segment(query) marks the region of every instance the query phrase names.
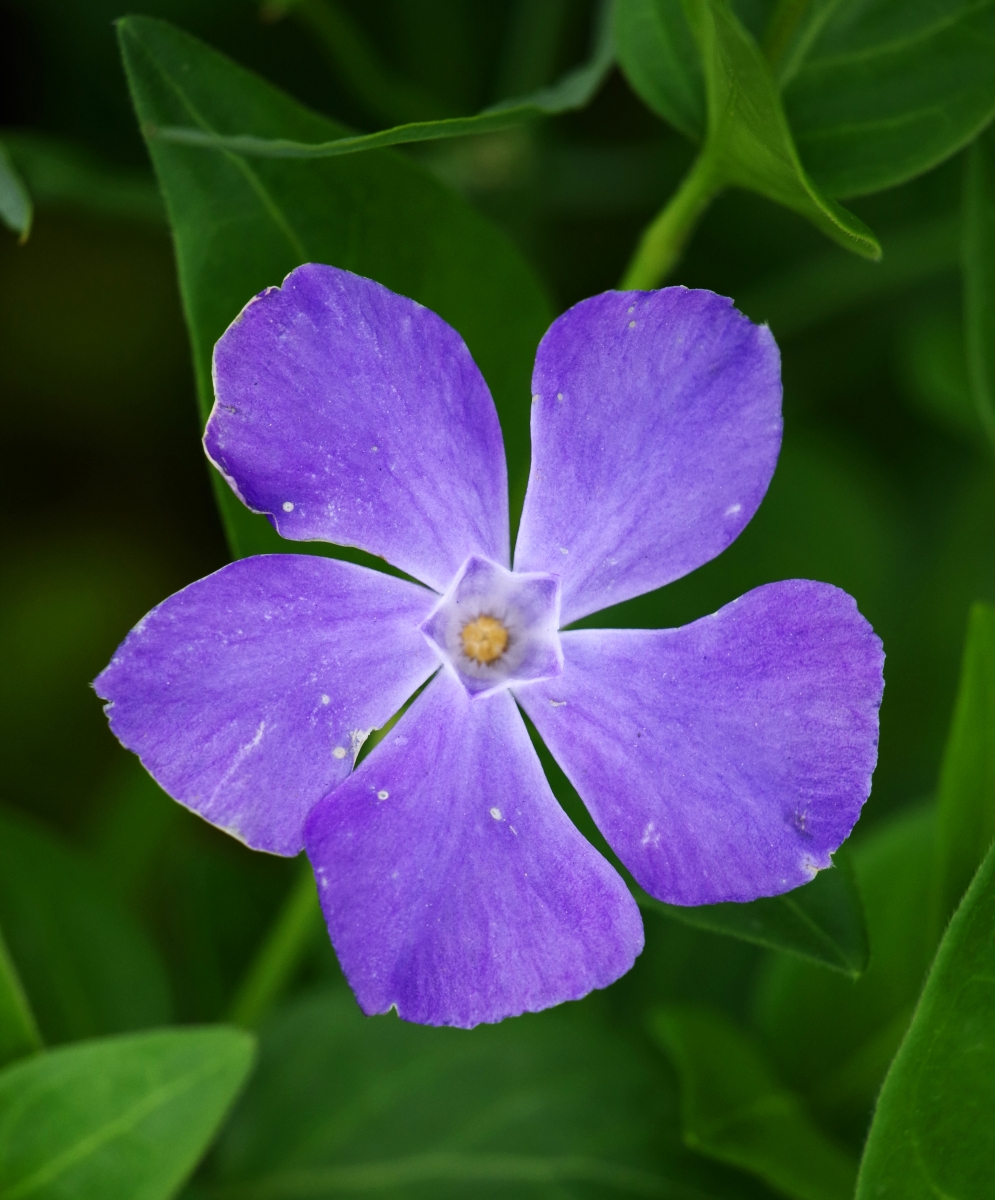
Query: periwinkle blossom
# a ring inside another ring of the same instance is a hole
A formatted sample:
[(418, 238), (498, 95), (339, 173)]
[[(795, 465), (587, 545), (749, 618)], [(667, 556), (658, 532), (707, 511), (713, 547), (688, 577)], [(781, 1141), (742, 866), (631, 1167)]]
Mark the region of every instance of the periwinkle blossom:
[[(420, 584), (318, 555), (263, 555), (234, 562), (164, 601), (137, 625), (96, 682), (114, 731), (174, 798), (254, 848), (288, 856), (307, 849), (333, 945), (362, 1009), (431, 1024), (474, 1025), (580, 997), (627, 972), (644, 945), (639, 911), (620, 875), (577, 831), (553, 797), (518, 707), (527, 713), (620, 859), (650, 895), (688, 906), (778, 894), (811, 880), (850, 831), (869, 792), (883, 683), (881, 643), (845, 591), (809, 580), (772, 583), (681, 629), (568, 629), (582, 617), (675, 580), (722, 552), (753, 517), (774, 471), (782, 432), (779, 357), (773, 337), (710, 291), (609, 292), (581, 302), (556, 320), (539, 345), (533, 378), (531, 474), (511, 569), (506, 471), (500, 424), (486, 384), (459, 335), (436, 314), (366, 278), (310, 263), (250, 302), (215, 347), (215, 404), (204, 439), (209, 457), (250, 510), (266, 514), (283, 538), (349, 544), (384, 558)], [(359, 745), (430, 681), (380, 744), (353, 770)]]

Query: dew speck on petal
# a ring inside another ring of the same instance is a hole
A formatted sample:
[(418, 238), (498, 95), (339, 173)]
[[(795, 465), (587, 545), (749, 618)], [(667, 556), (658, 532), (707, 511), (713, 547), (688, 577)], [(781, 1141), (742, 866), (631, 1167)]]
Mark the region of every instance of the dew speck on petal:
[(489, 811), (491, 816), (494, 820), (500, 821), (502, 817), (502, 814), (500, 809), (496, 807), (492, 807)]
[(293, 511), (295, 506), (293, 502), (289, 501), (284, 501), (282, 507), (284, 512), (289, 513)]

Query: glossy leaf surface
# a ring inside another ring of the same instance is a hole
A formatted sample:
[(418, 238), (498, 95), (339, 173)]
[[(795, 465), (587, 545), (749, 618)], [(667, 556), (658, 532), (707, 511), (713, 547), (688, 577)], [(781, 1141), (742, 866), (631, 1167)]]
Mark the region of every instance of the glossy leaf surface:
[[(528, 452), (529, 380), (535, 348), (549, 321), (549, 308), (533, 275), (503, 234), (415, 165), (387, 151), (324, 161), (246, 159), (153, 140), (148, 143), (164, 194), (175, 241), (183, 302), (192, 341), (202, 415), (205, 419), (213, 402), (210, 366), (213, 344), (254, 294), (281, 281), (294, 267), (308, 261), (328, 263), (374, 279), (436, 311), (462, 334), (491, 388), (504, 429), (513, 497), (523, 495)], [(206, 132), (242, 132), (315, 141), (337, 136), (342, 130), (194, 39), (161, 21), (135, 17), (120, 22), (119, 35), (134, 102), (141, 122), (161, 125), (195, 121)], [(251, 515), (217, 476), (218, 493), (231, 543), (238, 555), (287, 549), (263, 517)]]
[(779, 64), (786, 111), (802, 158), (812, 175), (831, 196), (849, 196), (887, 188), (922, 173), (963, 147), (995, 115), (995, 74), (992, 70), (991, 46), (995, 31), (995, 4), (990, 0), (875, 0), (861, 4), (820, 1), (809, 4), (807, 17)]
[(768, 948), (792, 954), (853, 977), (859, 976), (868, 964), (869, 949), (861, 899), (847, 856), (839, 855), (833, 869), (821, 871), (811, 883), (780, 896), (766, 897), (744, 904), (731, 903), (686, 907), (665, 904), (641, 892), (637, 892), (637, 901), (646, 909), (659, 911), (675, 920), (707, 931), (741, 939)]
[(103, 1200), (164, 1200), (173, 1194), (203, 1153), (250, 1069), (254, 1051), (254, 1037), (226, 1027), (164, 1031), (84, 1042), (18, 1063), (0, 1073), (0, 1190), (5, 1200), (64, 1200), (87, 1197)]
[(978, 1200), (990, 1192), (995, 1151), (995, 993), (995, 849), (990, 849), (944, 936), (911, 1025), (881, 1090), (861, 1167), (856, 1200), (923, 1200), (939, 1196)]
[(89, 863), (50, 836), (11, 814), (0, 812), (0, 920), (9, 950), (46, 1041), (54, 1042), (157, 1025), (170, 1019), (170, 1002), (165, 974), (155, 949), (127, 911), (105, 887), (98, 873)]
[[(763, 41), (801, 161), (817, 186), (829, 196), (848, 196), (881, 190), (923, 173), (968, 143), (995, 115), (995, 77), (991, 69), (991, 41), (995, 33), (995, 5), (989, 0), (954, 0), (940, 5), (924, 0), (875, 0), (862, 4), (815, 0), (809, 4), (765, 5), (759, 9), (771, 15)], [(689, 38), (688, 22), (699, 0), (626, 0), (615, 16), (619, 61), (630, 83), (651, 109), (688, 136), (700, 141), (705, 129), (705, 84)], [(745, 14), (758, 7), (744, 3), (732, 6)]]
[(805, 1110), (800, 1098), (780, 1083), (761, 1051), (729, 1020), (705, 1009), (683, 1007), (659, 1009), (650, 1016), (650, 1031), (674, 1063), (681, 1080), (681, 1121), (685, 1143), (698, 1151), (753, 1173), (781, 1192), (798, 1200), (850, 1200), (856, 1177), (856, 1162), (822, 1133)]

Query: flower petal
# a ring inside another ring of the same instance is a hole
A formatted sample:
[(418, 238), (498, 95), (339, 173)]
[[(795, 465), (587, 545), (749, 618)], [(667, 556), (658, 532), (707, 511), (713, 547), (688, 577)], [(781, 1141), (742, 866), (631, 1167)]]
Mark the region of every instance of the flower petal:
[(779, 352), (767, 326), (757, 327), (733, 308), (731, 301), (713, 293), (674, 287), (652, 292), (608, 292), (579, 303), (554, 322), (540, 344), (533, 377), (532, 466), (515, 556), (515, 570), (552, 572), (561, 576), (563, 624), (675, 580), (717, 555), (743, 530), (764, 496), (775, 466), (781, 439)]
[(382, 726), (439, 664), (417, 627), (438, 597), (424, 588), (365, 568), (317, 556), (270, 555), (236, 561), (167, 599), (135, 626), (95, 684), (115, 734), (174, 798), (254, 848), (291, 856), (303, 847), (303, 821), (316, 802), (350, 773), (358, 749), (371, 729)]
[(316, 873), (323, 910), (340, 963), (364, 1011), (374, 1015), (395, 1006), (401, 1018), (427, 1024), (468, 1027), (575, 999), (612, 982), (629, 969), (642, 947), (642, 924), (635, 904), (618, 874), (574, 828), (553, 797), (515, 703), (507, 692), (472, 700), (450, 675), (441, 672), (388, 736), (345, 783), (315, 809), (306, 825), (306, 847)]
[(678, 630), (584, 630), (561, 634), (565, 663), (561, 677), (518, 689), (515, 693), (619, 857), (648, 892), (669, 903), (693, 905), (779, 894), (809, 881), (849, 833), (869, 792), (876, 754), (883, 657), (880, 641), (847, 593), (825, 584), (796, 580), (759, 587), (716, 613)]
[(306, 264), (249, 303), (216, 345), (214, 359), (216, 402), (204, 437), (208, 454), (243, 501), (254, 511), (266, 513), (281, 536), (294, 540), (321, 540), (356, 546), (380, 556), (441, 592), (473, 552), (508, 565), (508, 516), (506, 469), (500, 425), (487, 385), (458, 333), (432, 311), (370, 280), (326, 265)]

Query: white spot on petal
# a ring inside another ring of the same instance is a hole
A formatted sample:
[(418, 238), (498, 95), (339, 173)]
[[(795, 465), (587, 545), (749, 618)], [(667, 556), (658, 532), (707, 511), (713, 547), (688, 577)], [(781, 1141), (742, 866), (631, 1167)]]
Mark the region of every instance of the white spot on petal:
[(557, 400), (558, 402), (562, 402), (564, 401), (564, 397), (562, 393), (558, 393), (557, 396)]
[(634, 311), (634, 306), (630, 306), (627, 311), (627, 312), (630, 316)]
[(332, 750), (333, 757), (340, 760), (345, 758), (347, 753), (345, 748), (341, 746), (337, 746)]
[(293, 511), (295, 506), (293, 502), (289, 501), (284, 501), (282, 507), (284, 512), (289, 513)]
[(387, 799), (389, 796), (389, 792), (384, 789), (380, 789), (377, 794), (377, 798), (382, 801)]
[(550, 700), (551, 706), (556, 707), (564, 706), (568, 703), (565, 701), (560, 701)]
[(328, 705), (330, 702), (330, 697), (326, 694), (322, 694), (321, 699), (321, 703), (324, 705)]
[(640, 844), (644, 847), (650, 846), (657, 847), (660, 841), (660, 834), (656, 832), (654, 823), (651, 819), (647, 824), (643, 832)]
[(564, 555), (568, 555), (569, 551), (568, 548), (564, 547), (559, 547), (559, 549), (560, 553)]
[(502, 817), (502, 814), (500, 809), (496, 807), (492, 807), (489, 811), (492, 818), (496, 820), (500, 821)]
[(724, 516), (733, 516), (739, 513), (742, 509), (742, 505), (739, 503), (735, 503), (728, 508), (725, 512)]
[(636, 328), (636, 322), (634, 321), (630, 321), (629, 324), (629, 328), (632, 329)]

